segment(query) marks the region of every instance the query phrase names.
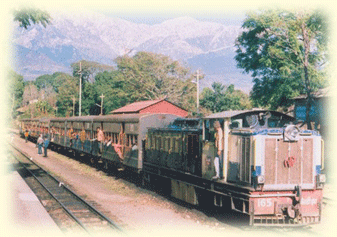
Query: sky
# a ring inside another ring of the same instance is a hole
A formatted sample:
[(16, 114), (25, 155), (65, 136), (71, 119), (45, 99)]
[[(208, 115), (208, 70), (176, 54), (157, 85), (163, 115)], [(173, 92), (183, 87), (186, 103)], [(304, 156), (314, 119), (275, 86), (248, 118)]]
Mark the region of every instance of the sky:
[(159, 24), (167, 20), (179, 17), (183, 17), (188, 16), (201, 21), (217, 22), (226, 25), (241, 25), (245, 17), (245, 11), (239, 10), (232, 10), (234, 11), (212, 14), (201, 12), (170, 12), (165, 14), (161, 14), (156, 12), (155, 11), (147, 14), (141, 13), (136, 14), (120, 13), (111, 12), (111, 10), (97, 10), (97, 12), (105, 15), (109, 17), (116, 17), (136, 23), (148, 24), (149, 25)]

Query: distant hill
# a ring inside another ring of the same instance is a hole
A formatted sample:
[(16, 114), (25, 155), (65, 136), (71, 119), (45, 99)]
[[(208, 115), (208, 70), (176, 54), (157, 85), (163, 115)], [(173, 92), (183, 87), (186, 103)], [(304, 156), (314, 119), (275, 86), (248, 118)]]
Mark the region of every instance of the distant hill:
[(242, 74), (242, 70), (237, 69), (234, 59), (235, 54), (233, 46), (236, 38), (241, 31), (240, 26), (226, 26), (220, 23), (204, 22), (188, 17), (182, 17), (168, 20), (160, 24), (150, 25), (136, 23), (95, 13), (83, 15), (75, 13), (71, 15), (60, 14), (53, 16), (52, 24), (44, 28), (38, 25), (33, 26), (27, 30), (17, 28), (14, 34), (14, 43), (15, 53), (14, 60), (17, 72), (23, 75), (26, 80), (32, 80), (43, 74), (51, 74), (57, 71), (71, 72), (70, 64), (83, 59), (113, 65), (116, 57), (129, 52), (131, 56), (140, 51), (146, 51), (163, 54), (180, 61), (193, 70), (200, 69), (207, 75), (201, 83), (202, 87), (211, 85), (215, 80), (225, 84), (233, 84), (238, 88), (248, 92), (252, 85), (251, 76)]

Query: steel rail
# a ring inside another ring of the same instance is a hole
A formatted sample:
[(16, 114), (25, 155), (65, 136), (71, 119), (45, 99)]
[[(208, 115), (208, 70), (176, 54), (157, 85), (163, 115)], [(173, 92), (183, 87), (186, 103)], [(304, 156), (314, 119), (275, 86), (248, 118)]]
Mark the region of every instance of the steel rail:
[(27, 165), (17, 159), (13, 153), (12, 155), (25, 169), (27, 171), (32, 175), (35, 179), (51, 196), (54, 200), (56, 200), (59, 205), (65, 210), (67, 214), (71, 216), (76, 222), (78, 224), (88, 233), (90, 233), (90, 232), (78, 218), (72, 214), (72, 213), (68, 208), (63, 205), (61, 201), (60, 202), (56, 196), (55, 198), (55, 195), (40, 181), (38, 177), (34, 175), (34, 174), (30, 169), (25, 166)]
[[(90, 204), (82, 198), (69, 188), (65, 186), (62, 182), (58, 180), (54, 177), (51, 175), (40, 166), (30, 159), (29, 156), (22, 151), (16, 147), (14, 145), (10, 144), (12, 147), (20, 153), (27, 159), (36, 166), (43, 171), (56, 182), (63, 185), (60, 185), (66, 190), (69, 192), (76, 198), (82, 202), (88, 207), (90, 208), (90, 210), (99, 216), (103, 219), (106, 220), (110, 227), (121, 232), (123, 231), (116, 223), (102, 213), (97, 210)], [(32, 176), (33, 174), (35, 178), (35, 176), (33, 173)]]

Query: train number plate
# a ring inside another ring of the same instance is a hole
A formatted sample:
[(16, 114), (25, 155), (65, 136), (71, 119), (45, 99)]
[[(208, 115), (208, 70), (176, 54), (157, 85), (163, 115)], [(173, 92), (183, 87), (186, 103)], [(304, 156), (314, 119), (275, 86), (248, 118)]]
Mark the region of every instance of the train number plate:
[(274, 214), (275, 210), (275, 206), (274, 202), (276, 202), (271, 198), (258, 198), (254, 200), (254, 213), (255, 215), (264, 214)]

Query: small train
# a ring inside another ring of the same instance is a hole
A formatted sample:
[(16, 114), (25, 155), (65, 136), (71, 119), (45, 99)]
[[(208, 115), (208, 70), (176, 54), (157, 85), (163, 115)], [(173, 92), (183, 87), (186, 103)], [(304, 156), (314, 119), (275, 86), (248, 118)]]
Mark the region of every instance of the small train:
[[(21, 119), (21, 135), (29, 129), (31, 139), (35, 142), (40, 133), (49, 135), (52, 146), (56, 149), (65, 149), (75, 155), (84, 154), (93, 162), (103, 163), (106, 168), (111, 164), (122, 170), (130, 170), (138, 174), (142, 182), (156, 182), (173, 197), (194, 205), (209, 205), (231, 209), (249, 216), (249, 223), (256, 226), (263, 225), (293, 226), (319, 223), (321, 218), (323, 191), (326, 176), (321, 172), (324, 168), (324, 143), (318, 131), (300, 129), (296, 124), (295, 118), (279, 112), (264, 110), (245, 110), (241, 111), (226, 111), (201, 118), (183, 118), (169, 114), (130, 114), (42, 119)], [(104, 140), (99, 142), (97, 138), (98, 128), (103, 129)]]

